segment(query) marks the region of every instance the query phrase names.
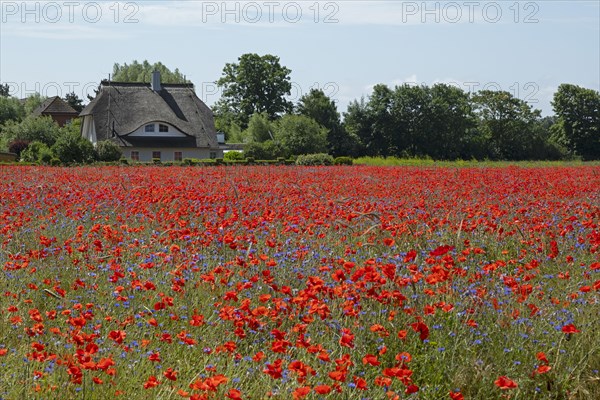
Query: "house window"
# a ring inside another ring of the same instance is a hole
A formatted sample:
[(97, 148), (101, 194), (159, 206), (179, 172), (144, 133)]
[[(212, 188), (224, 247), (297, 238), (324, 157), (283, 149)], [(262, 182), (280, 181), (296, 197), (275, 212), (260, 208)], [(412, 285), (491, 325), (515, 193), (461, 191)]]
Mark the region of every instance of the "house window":
[(182, 152), (180, 151), (175, 151), (174, 154), (174, 161), (182, 161)]
[(131, 155), (130, 156), (131, 160), (135, 161), (139, 161), (139, 152), (137, 151), (131, 151)]
[(161, 157), (161, 152), (159, 151), (153, 151), (152, 154), (152, 158), (155, 159), (159, 159), (160, 161)]
[(163, 124), (159, 124), (159, 132), (169, 132), (169, 128), (168, 126)]
[(145, 132), (155, 132), (155, 128), (154, 124), (149, 124), (145, 126)]
[(216, 159), (217, 155), (216, 152), (210, 152), (210, 158), (212, 159)]

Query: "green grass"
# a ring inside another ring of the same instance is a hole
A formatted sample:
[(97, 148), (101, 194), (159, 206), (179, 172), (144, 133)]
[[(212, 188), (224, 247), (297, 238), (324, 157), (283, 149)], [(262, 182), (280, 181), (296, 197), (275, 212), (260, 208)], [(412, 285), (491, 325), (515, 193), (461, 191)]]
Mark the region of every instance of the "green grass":
[(481, 161), (475, 160), (466, 160), (444, 161), (422, 158), (373, 157), (360, 157), (353, 160), (355, 165), (382, 166), (400, 166), (423, 167), (505, 167), (509, 166), (530, 167), (547, 167), (570, 166), (596, 166), (600, 165), (600, 161), (593, 161), (585, 162), (576, 160), (570, 161), (493, 161), (485, 160)]

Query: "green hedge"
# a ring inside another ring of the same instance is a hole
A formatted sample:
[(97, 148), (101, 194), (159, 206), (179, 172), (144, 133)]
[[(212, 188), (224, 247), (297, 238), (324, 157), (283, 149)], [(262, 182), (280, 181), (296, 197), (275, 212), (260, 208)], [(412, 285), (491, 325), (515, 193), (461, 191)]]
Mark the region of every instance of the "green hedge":
[(325, 165), (333, 165), (334, 161), (333, 157), (328, 154), (324, 153), (318, 153), (314, 154), (299, 155), (296, 161), (296, 165), (310, 166)]
[(353, 165), (353, 160), (351, 157), (347, 157), (343, 156), (342, 157), (338, 157), (334, 159), (334, 165)]
[[(152, 166), (152, 165), (169, 167), (170, 166), (219, 166), (217, 165), (232, 166), (262, 165), (266, 166), (273, 165), (332, 165), (335, 163), (327, 161), (330, 156), (323, 161), (320, 155), (316, 158), (309, 154), (308, 161), (306, 161), (306, 156), (299, 156), (297, 160), (291, 159), (286, 159), (282, 157), (274, 160), (256, 160), (252, 158), (241, 160), (211, 159), (200, 159), (186, 158), (181, 161), (161, 161), (157, 159), (147, 162), (134, 161), (124, 158), (117, 161), (98, 161), (87, 165), (98, 166)], [(0, 161), (0, 165), (63, 165), (56, 157), (52, 157), (47, 160), (41, 160), (38, 162), (22, 162)], [(314, 160), (319, 160), (324, 163), (319, 164)], [(346, 164), (340, 164), (336, 161), (336, 165), (348, 165)], [(301, 164), (305, 162), (310, 162), (310, 164)], [(83, 165), (81, 164), (70, 164), (73, 165)]]

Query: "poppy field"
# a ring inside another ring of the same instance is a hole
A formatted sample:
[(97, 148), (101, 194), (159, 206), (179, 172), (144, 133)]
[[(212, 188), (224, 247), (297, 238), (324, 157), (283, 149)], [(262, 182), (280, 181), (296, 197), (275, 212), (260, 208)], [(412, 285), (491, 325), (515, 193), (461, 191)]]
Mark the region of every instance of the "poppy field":
[(310, 167), (283, 166), (213, 167), (78, 167), (0, 166), (0, 399), (318, 399), (600, 399), (600, 168), (596, 166), (562, 167)]

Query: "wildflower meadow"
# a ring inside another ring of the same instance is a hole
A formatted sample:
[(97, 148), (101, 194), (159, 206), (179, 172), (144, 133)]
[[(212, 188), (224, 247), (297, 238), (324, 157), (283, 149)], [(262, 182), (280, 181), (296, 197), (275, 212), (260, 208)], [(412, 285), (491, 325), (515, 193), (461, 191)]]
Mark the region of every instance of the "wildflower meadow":
[(600, 170), (599, 166), (492, 167), (257, 166), (205, 167), (121, 166), (92, 167), (0, 166), (0, 399), (359, 399), (599, 399), (600, 395)]

